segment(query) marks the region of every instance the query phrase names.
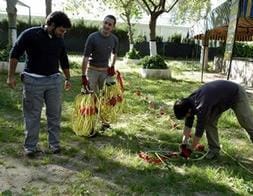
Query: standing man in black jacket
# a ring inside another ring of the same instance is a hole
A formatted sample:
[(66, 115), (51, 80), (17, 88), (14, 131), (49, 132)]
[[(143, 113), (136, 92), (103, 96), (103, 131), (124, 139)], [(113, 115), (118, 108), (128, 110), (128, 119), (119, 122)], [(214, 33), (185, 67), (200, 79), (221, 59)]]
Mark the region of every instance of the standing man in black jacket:
[(185, 126), (183, 136), (183, 143), (186, 144), (189, 139), (194, 120), (195, 114), (197, 118), (195, 133), (191, 147), (187, 147), (183, 144), (182, 155), (187, 158), (196, 147), (205, 130), (209, 148), (209, 151), (206, 157), (207, 159), (211, 159), (215, 158), (219, 155), (220, 147), (217, 127), (217, 123), (222, 113), (230, 108), (233, 110), (241, 126), (246, 130), (249, 135), (252, 142), (253, 142), (253, 113), (251, 109), (249, 104), (247, 95), (245, 90), (239, 85), (235, 83), (229, 81), (223, 80), (219, 80), (207, 83), (194, 92), (188, 97), (175, 102), (174, 107), (174, 112), (177, 119), (185, 119)]
[(68, 58), (63, 40), (64, 35), (67, 29), (71, 27), (71, 23), (68, 17), (65, 13), (58, 11), (51, 13), (46, 19), (46, 25), (39, 27), (33, 27), (26, 30), (21, 33), (10, 53), (10, 63), (8, 73), (7, 83), (11, 88), (15, 88), (16, 84), (14, 75), (19, 58), (26, 52), (26, 65), (24, 70), (21, 75), (21, 79), (23, 83), (23, 107), (25, 130), (25, 134), (24, 151), (26, 156), (34, 156), (38, 151), (37, 145), (39, 137), (40, 121), (42, 108), (44, 103), (46, 107), (47, 125), (48, 133), (49, 147), (52, 153), (60, 153), (60, 145), (59, 136), (60, 130), (61, 108), (62, 75), (59, 70), (59, 63), (64, 74), (65, 78), (64, 88), (67, 90), (71, 89), (69, 66)]

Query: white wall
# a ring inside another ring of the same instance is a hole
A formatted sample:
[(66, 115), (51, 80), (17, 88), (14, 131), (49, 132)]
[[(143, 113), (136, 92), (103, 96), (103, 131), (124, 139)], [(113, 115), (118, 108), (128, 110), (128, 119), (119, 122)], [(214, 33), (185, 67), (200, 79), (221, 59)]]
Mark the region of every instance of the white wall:
[[(168, 37), (170, 37), (174, 34), (181, 34), (183, 39), (184, 38), (185, 38), (189, 29), (188, 27), (178, 26), (171, 26), (161, 25), (157, 25), (156, 28), (156, 36), (160, 36), (163, 37), (163, 41), (167, 41), (168, 39)], [(149, 28), (148, 24), (135, 24), (134, 27), (134, 34), (136, 35), (140, 35), (144, 36), (145, 35), (149, 41)]]

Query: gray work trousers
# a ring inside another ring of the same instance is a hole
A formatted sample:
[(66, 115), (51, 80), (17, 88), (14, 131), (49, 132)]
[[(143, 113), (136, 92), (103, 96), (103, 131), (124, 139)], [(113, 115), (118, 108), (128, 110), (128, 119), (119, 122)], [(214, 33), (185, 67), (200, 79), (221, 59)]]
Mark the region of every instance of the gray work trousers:
[(63, 79), (60, 74), (56, 74), (51, 76), (43, 77), (34, 77), (29, 75), (23, 74), (23, 108), (25, 131), (25, 137), (24, 148), (32, 151), (36, 150), (37, 144), (39, 139), (39, 135), (41, 114), (42, 108), (45, 102), (46, 110), (47, 124), (48, 138), (49, 146), (55, 147), (55, 148), (59, 147), (59, 134), (60, 130), (61, 108), (61, 99), (62, 83)]
[(90, 88), (98, 95), (100, 91), (101, 90), (102, 90), (106, 79), (108, 76), (107, 72), (105, 71), (99, 71), (91, 69), (88, 69), (87, 74), (89, 82)]
[[(253, 142), (253, 113), (250, 107), (250, 106), (246, 92), (243, 87), (239, 87), (238, 95), (238, 99), (237, 101), (232, 108), (237, 118), (240, 125), (246, 130), (249, 135), (252, 142)], [(221, 114), (209, 119), (209, 123), (207, 123), (205, 127), (209, 150), (217, 154), (220, 150), (220, 146), (218, 134), (217, 125), (218, 119), (220, 118)]]

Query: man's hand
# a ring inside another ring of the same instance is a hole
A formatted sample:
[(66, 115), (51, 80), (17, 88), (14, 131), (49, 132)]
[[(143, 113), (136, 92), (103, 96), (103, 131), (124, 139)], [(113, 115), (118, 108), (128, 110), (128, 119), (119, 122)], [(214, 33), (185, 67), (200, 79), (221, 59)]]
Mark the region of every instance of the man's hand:
[(72, 86), (70, 81), (69, 80), (65, 80), (64, 87), (65, 90), (68, 91), (70, 90)]
[(81, 89), (81, 93), (85, 94), (92, 93), (94, 92), (90, 89), (88, 78), (87, 79), (86, 75), (82, 75), (82, 85), (83, 85)]
[(109, 67), (107, 68), (107, 72), (109, 76), (114, 76), (116, 74), (114, 66)]
[(16, 82), (15, 77), (9, 77), (8, 76), (7, 80), (6, 84), (7, 83), (9, 87), (14, 88), (16, 87)]
[(183, 158), (188, 159), (190, 156), (192, 152), (192, 151), (188, 145), (186, 144), (181, 144), (180, 147), (180, 156), (185, 157)]
[(86, 75), (82, 75), (82, 83), (83, 87), (87, 87), (89, 84), (89, 83), (88, 79)]
[(196, 151), (203, 152), (205, 150), (205, 146), (202, 144), (197, 144), (195, 148)]

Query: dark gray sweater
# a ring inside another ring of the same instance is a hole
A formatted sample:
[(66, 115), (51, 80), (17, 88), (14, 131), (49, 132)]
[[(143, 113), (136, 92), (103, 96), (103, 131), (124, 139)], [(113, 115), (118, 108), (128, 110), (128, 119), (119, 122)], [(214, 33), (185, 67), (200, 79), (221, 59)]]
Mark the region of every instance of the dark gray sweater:
[(86, 57), (90, 57), (89, 61), (90, 65), (96, 66), (99, 67), (108, 67), (109, 60), (111, 53), (116, 54), (118, 53), (118, 44), (119, 46), (118, 38), (113, 34), (107, 37), (103, 36), (100, 32), (94, 32), (88, 36), (86, 43), (85, 42), (84, 55)]
[(10, 57), (13, 58), (19, 59), (21, 55), (25, 52), (27, 54), (25, 71), (29, 73), (33, 73), (47, 76), (52, 75), (59, 72), (59, 63), (62, 69), (69, 69), (69, 63), (64, 43), (63, 39), (55, 37), (50, 38), (46, 30), (42, 27), (32, 27), (22, 32), (18, 38), (15, 44), (10, 53)]
[(216, 117), (233, 106), (237, 102), (239, 85), (233, 82), (224, 80), (218, 80), (207, 83), (191, 94), (188, 98), (191, 100), (193, 108), (192, 115), (185, 120), (185, 125), (190, 128), (192, 128), (194, 120), (194, 115), (196, 115), (197, 119), (195, 135), (199, 137), (202, 137), (205, 127), (206, 123), (211, 122)]

